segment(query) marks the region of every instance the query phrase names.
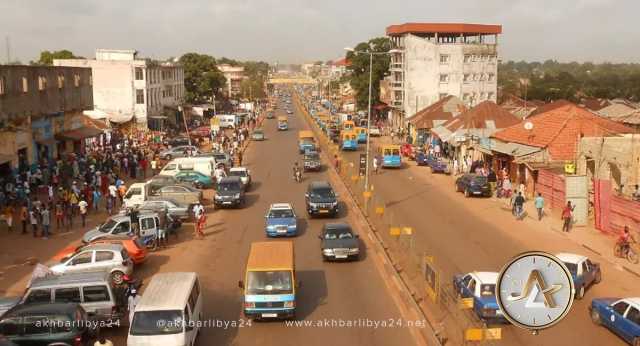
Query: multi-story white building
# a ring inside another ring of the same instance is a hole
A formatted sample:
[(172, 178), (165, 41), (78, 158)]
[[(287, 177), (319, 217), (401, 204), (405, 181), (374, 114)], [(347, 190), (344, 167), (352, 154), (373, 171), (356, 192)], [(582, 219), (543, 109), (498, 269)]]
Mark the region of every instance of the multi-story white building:
[(240, 95), (241, 89), (241, 83), (245, 76), (244, 66), (233, 66), (229, 64), (221, 64), (217, 66), (223, 74), (226, 79), (226, 94), (230, 97), (235, 97)]
[(104, 113), (109, 121), (119, 123), (126, 122), (134, 118), (139, 127), (159, 128), (163, 120), (177, 121), (176, 116), (179, 107), (183, 104), (185, 95), (184, 80), (184, 72), (182, 67), (171, 62), (159, 63), (144, 59), (138, 59), (136, 50), (96, 49), (96, 59), (57, 59), (52, 63), (56, 66), (87, 67), (92, 68), (94, 109)]
[(420, 110), (436, 102), (447, 95), (452, 95), (461, 99), (470, 107), (486, 100), (496, 101), (497, 95), (498, 36), (502, 31), (502, 26), (496, 25), (438, 23), (407, 23), (387, 27), (386, 32), (391, 41), (394, 51), (391, 55), (390, 75), (388, 79), (391, 85), (391, 118), (396, 126), (402, 126), (406, 118), (410, 118)]

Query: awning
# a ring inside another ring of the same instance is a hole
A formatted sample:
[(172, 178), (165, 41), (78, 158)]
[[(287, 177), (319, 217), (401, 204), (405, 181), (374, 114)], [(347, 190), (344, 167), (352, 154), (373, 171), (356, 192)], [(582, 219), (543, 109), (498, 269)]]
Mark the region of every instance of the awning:
[(46, 139), (39, 139), (34, 141), (37, 143), (37, 144), (49, 146), (54, 145), (58, 142), (57, 141), (55, 138), (50, 138)]
[(111, 122), (116, 123), (124, 123), (128, 122), (133, 118), (133, 114), (108, 114), (110, 115), (106, 118)]
[(99, 110), (95, 109), (97, 110), (87, 110), (83, 111), (83, 114), (89, 117), (89, 118), (98, 120), (99, 119), (105, 119), (108, 117), (108, 113), (107, 113), (103, 111)]
[(500, 153), (506, 154), (510, 156), (516, 157), (529, 155), (538, 152), (542, 150), (542, 148), (524, 145), (512, 142), (508, 143), (499, 142), (494, 140), (491, 144), (491, 150)]
[(440, 138), (443, 142), (447, 142), (453, 135), (453, 133), (446, 128), (442, 126), (437, 126), (439, 127), (432, 128), (431, 131), (433, 133)]
[(61, 140), (69, 140), (76, 141), (96, 136), (102, 133), (103, 131), (95, 128), (89, 127), (84, 127), (77, 129), (63, 132), (55, 135), (55, 138)]

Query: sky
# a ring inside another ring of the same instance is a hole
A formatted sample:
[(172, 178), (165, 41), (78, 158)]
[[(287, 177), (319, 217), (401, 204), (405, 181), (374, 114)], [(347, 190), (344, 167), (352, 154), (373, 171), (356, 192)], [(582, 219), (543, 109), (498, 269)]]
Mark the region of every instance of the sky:
[(422, 0), (103, 0), (0, 0), (0, 62), (6, 62), (6, 38), (9, 38), (12, 61), (18, 59), (24, 63), (37, 59), (41, 50), (69, 49), (77, 55), (94, 58), (96, 48), (136, 49), (142, 56), (156, 59), (179, 56), (187, 52), (195, 52), (244, 60), (260, 60), (283, 63), (300, 63), (318, 60), (336, 59), (344, 55), (344, 49), (374, 37), (383, 36), (388, 25), (410, 22), (458, 22), (503, 25), (503, 33), (499, 39), (499, 54), (503, 60), (543, 61), (550, 58), (561, 61), (626, 62), (640, 62), (640, 0), (450, 0), (444, 1)]

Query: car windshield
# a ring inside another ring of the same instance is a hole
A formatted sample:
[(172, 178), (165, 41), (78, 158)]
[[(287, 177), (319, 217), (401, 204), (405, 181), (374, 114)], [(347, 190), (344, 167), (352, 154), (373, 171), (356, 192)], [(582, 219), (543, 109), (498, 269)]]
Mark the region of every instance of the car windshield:
[(332, 189), (325, 188), (323, 189), (316, 189), (312, 191), (311, 196), (313, 198), (332, 198), (336, 197)]
[(482, 284), (480, 288), (480, 292), (481, 296), (494, 296), (495, 294), (495, 284)]
[(338, 239), (353, 239), (353, 235), (350, 230), (346, 229), (327, 229), (324, 238), (329, 240)]
[(182, 311), (178, 310), (170, 310), (166, 311), (141, 311), (135, 312), (131, 325), (130, 334), (133, 335), (158, 335), (177, 334), (182, 332), (183, 316)]
[(247, 173), (246, 171), (238, 170), (233, 170), (229, 172), (229, 176), (247, 177)]
[(218, 187), (218, 191), (221, 192), (236, 192), (240, 190), (241, 190), (241, 188), (239, 184), (235, 182), (226, 182), (224, 183), (220, 183)]
[(387, 156), (399, 156), (400, 154), (399, 150), (397, 149), (385, 149), (384, 151), (384, 155)]
[(482, 185), (487, 183), (487, 177), (483, 176), (475, 176), (472, 181), (476, 184)]
[(576, 275), (577, 273), (577, 264), (573, 263), (565, 262), (563, 262), (567, 268), (570, 272), (571, 274)]
[(98, 230), (101, 232), (106, 233), (110, 232), (116, 224), (117, 222), (112, 219), (110, 219), (106, 221), (106, 222), (99, 226)]
[(213, 155), (216, 160), (220, 160), (222, 161), (226, 160), (226, 155), (222, 154), (215, 154)]
[(289, 294), (293, 293), (292, 278), (290, 271), (249, 271), (247, 275), (247, 283), (246, 294), (250, 295), (261, 294)]
[(294, 217), (293, 211), (289, 209), (271, 209), (268, 216), (270, 218), (290, 218)]
[(304, 157), (305, 160), (317, 160), (319, 159), (319, 155), (314, 153), (315, 154), (306, 154)]

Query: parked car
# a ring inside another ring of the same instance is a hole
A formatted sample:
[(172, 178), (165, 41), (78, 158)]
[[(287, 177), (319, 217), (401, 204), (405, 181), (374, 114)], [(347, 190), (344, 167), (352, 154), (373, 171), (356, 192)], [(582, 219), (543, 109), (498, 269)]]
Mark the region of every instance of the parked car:
[(199, 203), (202, 199), (203, 195), (202, 191), (196, 188), (185, 185), (170, 185), (162, 187), (158, 191), (158, 196), (163, 197), (170, 198), (180, 203), (185, 204), (190, 206)]
[(175, 177), (178, 182), (184, 183), (188, 183), (199, 189), (208, 189), (213, 187), (213, 181), (211, 177), (197, 171), (185, 170), (177, 173)]
[(476, 196), (480, 196), (491, 197), (491, 189), (487, 179), (487, 177), (475, 174), (467, 173), (457, 178), (455, 182), (456, 192), (464, 192), (465, 197)]
[(146, 201), (142, 203), (138, 209), (142, 212), (152, 211), (157, 213), (162, 210), (167, 210), (169, 215), (173, 218), (184, 220), (188, 219), (190, 216), (189, 210), (189, 206), (185, 204), (180, 203), (170, 198), (162, 197), (151, 197)]
[[(79, 323), (89, 319), (84, 309), (78, 303), (56, 303), (49, 304), (18, 305), (6, 313), (0, 320), (0, 334), (17, 345), (89, 345), (97, 331), (91, 327), (89, 323)], [(41, 321), (48, 321), (47, 325)]]
[(79, 252), (57, 264), (50, 267), (50, 270), (56, 274), (74, 273), (81, 272), (105, 271), (110, 273), (112, 281), (116, 284), (122, 284), (124, 275), (130, 275), (133, 271), (133, 261), (129, 256), (127, 251), (122, 245), (116, 244), (93, 244), (85, 247)]
[(174, 176), (162, 175), (157, 175), (153, 177), (146, 183), (149, 185), (150, 193), (152, 195), (156, 193), (158, 189), (165, 186), (172, 185), (178, 185), (181, 183), (177, 180), (176, 180)]
[(223, 164), (226, 169), (233, 167), (234, 163), (233, 159), (229, 154), (225, 153), (221, 153), (217, 152), (219, 153), (213, 153), (209, 154), (214, 157), (216, 165)]
[(241, 181), (245, 191), (248, 191), (250, 187), (252, 181), (251, 177), (250, 172), (247, 168), (243, 167), (234, 167), (229, 170), (229, 172), (228, 176), (231, 177), (239, 177)]
[(297, 234), (297, 220), (295, 212), (290, 203), (275, 203), (270, 206), (269, 210), (265, 216), (265, 231), (268, 237), (283, 236), (293, 236)]
[(455, 275), (453, 279), (453, 287), (458, 297), (463, 298), (473, 298), (473, 311), (479, 319), (487, 323), (506, 323), (506, 319), (498, 306), (495, 294), (495, 290), (498, 273), (494, 272), (472, 272), (467, 274)]
[(345, 223), (328, 223), (323, 226), (319, 239), (321, 240), (321, 249), (323, 260), (358, 260), (360, 252), (359, 243), (357, 234), (354, 234), (350, 226)]
[(381, 136), (381, 132), (379, 128), (377, 127), (371, 127), (369, 130), (369, 136), (374, 137), (379, 137)]
[(230, 206), (239, 206), (243, 205), (245, 201), (245, 197), (244, 188), (240, 178), (241, 177), (234, 176), (230, 177), (226, 177), (222, 178), (217, 187), (215, 196), (214, 201), (215, 206), (219, 207)]
[(593, 299), (590, 307), (589, 307), (591, 319), (594, 324), (604, 326), (619, 336), (631, 345), (635, 346), (640, 345), (640, 297), (632, 297), (630, 298), (601, 298)]
[(308, 171), (320, 171), (322, 167), (322, 165), (320, 157), (317, 151), (306, 151), (303, 158), (303, 168), (305, 172)]
[(79, 303), (92, 319), (109, 323), (118, 323), (126, 311), (126, 304), (124, 294), (125, 287), (114, 287), (109, 273), (103, 272), (82, 272), (62, 275), (51, 275), (36, 278), (32, 280), (23, 297), (19, 297), (18, 303), (29, 305), (33, 304), (74, 303)]
[(165, 144), (171, 145), (172, 147), (179, 146), (188, 146), (189, 144), (189, 138), (185, 136), (178, 136), (165, 141)]
[(52, 259), (61, 262), (67, 260), (74, 255), (95, 244), (118, 244), (123, 246), (132, 260), (134, 264), (142, 264), (145, 260), (148, 252), (145, 245), (136, 237), (129, 237), (125, 235), (120, 237), (104, 238), (98, 239), (88, 244), (75, 244), (67, 246), (54, 255)]
[(577, 299), (583, 299), (586, 289), (593, 285), (601, 282), (602, 276), (600, 264), (591, 262), (588, 257), (580, 255), (568, 253), (560, 253), (555, 256), (562, 261), (569, 270), (573, 279), (576, 292), (574, 297)]
[(160, 152), (159, 157), (164, 160), (170, 160), (174, 158), (180, 157), (195, 156), (201, 153), (198, 148), (194, 146), (182, 145), (184, 146), (177, 146)]
[(339, 214), (339, 204), (337, 199), (338, 197), (329, 183), (324, 181), (316, 181), (310, 183), (305, 194), (305, 198), (307, 213), (312, 217), (318, 215), (327, 215), (335, 217)]
[(262, 141), (266, 139), (264, 133), (265, 132), (261, 129), (255, 129), (252, 134), (251, 136), (252, 140), (257, 141)]
[(423, 152), (418, 152), (415, 157), (415, 160), (418, 166), (428, 166), (430, 157), (429, 155)]

